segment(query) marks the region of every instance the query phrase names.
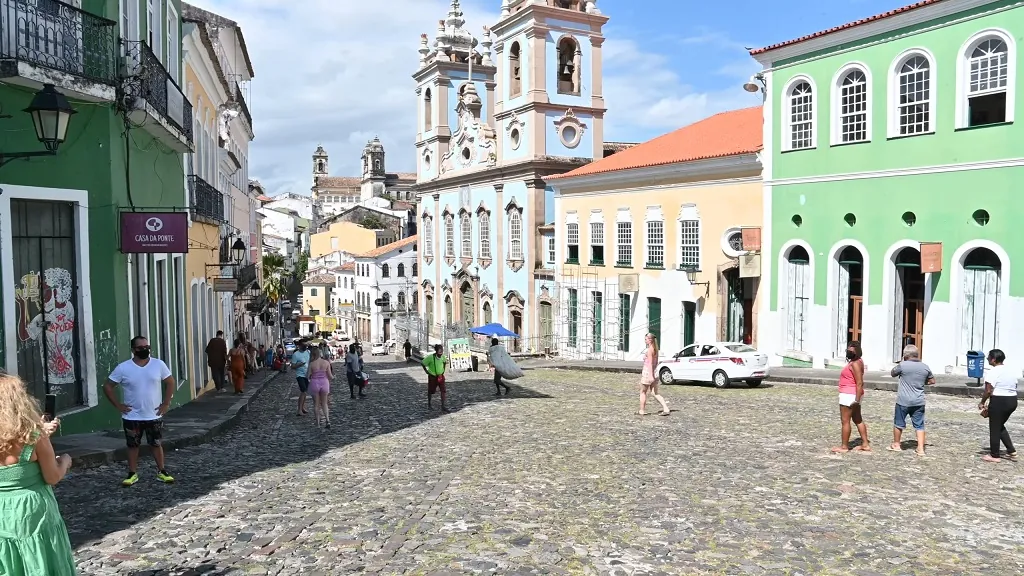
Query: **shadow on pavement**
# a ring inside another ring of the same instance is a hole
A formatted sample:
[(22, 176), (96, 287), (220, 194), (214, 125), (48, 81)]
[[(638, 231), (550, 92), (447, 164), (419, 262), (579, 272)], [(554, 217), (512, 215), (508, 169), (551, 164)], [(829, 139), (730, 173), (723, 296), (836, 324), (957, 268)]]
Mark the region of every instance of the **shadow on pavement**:
[[(140, 458), (139, 481), (134, 487), (122, 488), (120, 482), (127, 470), (122, 463), (74, 472), (54, 488), (75, 549), (113, 533), (134, 543), (118, 553), (119, 559), (130, 564), (133, 554), (148, 554), (160, 545), (132, 533), (132, 526), (164, 512), (168, 522), (165, 538), (173, 543), (175, 535), (189, 532), (190, 503), (233, 481), (269, 470), (316, 460), (329, 451), (442, 418), (453, 417), (459, 411), (476, 404), (553, 398), (511, 381), (512, 395), (495, 396), (491, 372), (453, 374), (448, 383), (450, 415), (441, 413), (437, 395), (432, 412), (426, 409), (426, 377), (417, 365), (398, 361), (366, 358), (371, 384), (365, 399), (350, 399), (342, 365), (335, 364), (336, 373), (331, 389), (331, 430), (317, 430), (310, 399), (307, 416), (297, 416), (298, 390), (293, 377), (276, 378), (252, 403), (235, 427), (206, 444), (168, 452), (167, 465), (176, 482), (167, 486), (156, 481), (156, 469), (151, 457)], [(260, 478), (233, 484), (228, 500), (258, 502), (261, 494), (290, 487), (260, 485)], [(215, 566), (205, 565), (184, 571), (189, 574), (227, 574)], [(92, 549), (78, 555), (80, 562), (101, 556), (103, 552)], [(230, 554), (239, 546), (233, 541), (225, 543), (223, 553)], [(168, 574), (172, 572), (142, 571), (136, 574)], [(207, 508), (218, 505), (216, 501), (204, 503)]]

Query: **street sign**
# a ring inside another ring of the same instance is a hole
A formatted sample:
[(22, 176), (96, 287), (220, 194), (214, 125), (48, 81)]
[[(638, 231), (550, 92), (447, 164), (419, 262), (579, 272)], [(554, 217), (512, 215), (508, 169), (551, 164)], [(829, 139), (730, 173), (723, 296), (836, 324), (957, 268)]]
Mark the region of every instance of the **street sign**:
[(387, 305), (389, 302), (389, 300), (381, 298), (379, 298), (374, 301), (375, 305), (379, 307), (383, 307)]
[(238, 281), (236, 278), (226, 277), (213, 277), (213, 287), (215, 292), (236, 292), (238, 289)]

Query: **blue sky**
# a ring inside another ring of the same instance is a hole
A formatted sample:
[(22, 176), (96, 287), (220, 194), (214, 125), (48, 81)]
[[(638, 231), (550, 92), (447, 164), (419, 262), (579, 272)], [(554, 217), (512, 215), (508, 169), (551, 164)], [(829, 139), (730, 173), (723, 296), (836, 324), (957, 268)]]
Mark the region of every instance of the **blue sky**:
[[(311, 185), (311, 155), (319, 143), (330, 153), (330, 173), (338, 176), (359, 175), (359, 156), (366, 141), (378, 135), (386, 147), (388, 171), (413, 171), (416, 110), (412, 74), (417, 66), (419, 33), (428, 33), (432, 39), (438, 19), (445, 17), (450, 0), (300, 0), (191, 0), (196, 5), (241, 23), (256, 72), (249, 102), (257, 135), (250, 152), (250, 173), (274, 193), (290, 191), (307, 193)], [(611, 19), (605, 30), (605, 96), (609, 108), (605, 130), (607, 140), (644, 141), (723, 110), (758, 105), (760, 97), (743, 92), (741, 84), (760, 68), (744, 49), (780, 42), (909, 4), (911, 0), (788, 0), (781, 2), (746, 0), (598, 0), (598, 7)], [(462, 0), (469, 28), (474, 34), (496, 21), (502, 0)]]

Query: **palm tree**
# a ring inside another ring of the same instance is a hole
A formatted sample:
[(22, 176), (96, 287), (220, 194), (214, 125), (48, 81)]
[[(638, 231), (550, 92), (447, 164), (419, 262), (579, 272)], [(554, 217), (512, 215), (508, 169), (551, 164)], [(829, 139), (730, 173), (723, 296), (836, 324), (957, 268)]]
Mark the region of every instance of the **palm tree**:
[(284, 295), (286, 287), (283, 278), (285, 271), (285, 262), (284, 257), (278, 254), (265, 254), (262, 259), (264, 278), (265, 292), (268, 297), (273, 303), (277, 303)]

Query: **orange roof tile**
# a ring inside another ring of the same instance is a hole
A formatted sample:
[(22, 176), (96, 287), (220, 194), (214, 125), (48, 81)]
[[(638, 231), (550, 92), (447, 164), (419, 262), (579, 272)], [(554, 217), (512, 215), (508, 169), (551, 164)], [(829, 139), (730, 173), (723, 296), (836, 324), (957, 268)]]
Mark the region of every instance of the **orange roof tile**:
[(904, 13), (920, 8), (940, 2), (941, 0), (922, 0), (915, 3), (879, 14), (848, 23), (794, 39), (750, 51), (750, 55), (757, 55), (783, 47), (803, 42), (812, 39), (880, 20), (899, 14)]
[(414, 235), (377, 248), (364, 254), (356, 256), (360, 258), (376, 258), (389, 252), (396, 249), (415, 244), (419, 235)]
[(604, 173), (752, 153), (762, 150), (762, 108), (759, 106), (720, 113), (654, 139), (629, 148), (566, 173), (546, 178), (550, 180), (600, 174)]

